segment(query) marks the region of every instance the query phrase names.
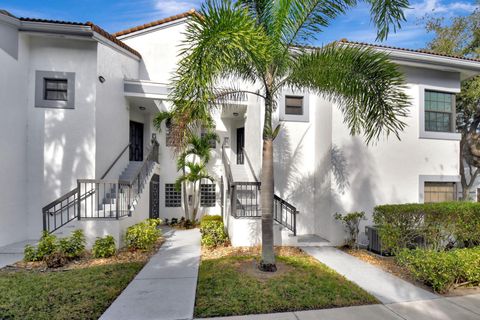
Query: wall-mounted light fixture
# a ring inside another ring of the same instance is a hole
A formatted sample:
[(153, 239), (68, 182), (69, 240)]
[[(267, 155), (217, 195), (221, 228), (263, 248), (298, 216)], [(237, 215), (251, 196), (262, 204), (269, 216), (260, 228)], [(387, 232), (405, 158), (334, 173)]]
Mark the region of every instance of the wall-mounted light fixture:
[(152, 133), (152, 138), (151, 139), (152, 143), (156, 141), (156, 133)]
[(142, 111), (144, 111), (146, 108), (142, 106), (139, 106), (139, 109)]
[(239, 114), (238, 112), (233, 112), (233, 116), (237, 117)]
[(102, 76), (99, 76), (98, 78), (101, 83), (103, 83), (107, 80)]

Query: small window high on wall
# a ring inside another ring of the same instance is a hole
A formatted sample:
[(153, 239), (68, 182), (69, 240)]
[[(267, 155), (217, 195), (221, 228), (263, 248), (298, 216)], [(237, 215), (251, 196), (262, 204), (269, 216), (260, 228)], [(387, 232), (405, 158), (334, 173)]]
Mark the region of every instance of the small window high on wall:
[(455, 132), (455, 94), (451, 93), (440, 92), (429, 90), (425, 90), (425, 131), (436, 132)]
[(456, 200), (456, 183), (452, 182), (425, 182), (424, 187), (424, 202), (427, 203), (439, 202), (452, 201)]

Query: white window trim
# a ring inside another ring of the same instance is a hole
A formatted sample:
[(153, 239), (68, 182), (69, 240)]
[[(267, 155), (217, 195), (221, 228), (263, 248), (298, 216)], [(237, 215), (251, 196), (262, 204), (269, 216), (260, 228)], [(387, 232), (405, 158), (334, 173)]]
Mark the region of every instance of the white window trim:
[[(75, 73), (73, 72), (42, 71), (37, 70), (35, 74), (35, 107), (40, 108), (75, 109)], [(67, 101), (57, 100), (46, 100), (44, 97), (44, 92), (45, 78), (58, 79), (66, 79), (68, 84), (67, 91)]]
[(424, 188), (425, 182), (450, 182), (459, 183), (460, 181), (460, 175), (419, 175), (419, 203), (424, 203)]
[[(292, 91), (285, 91), (280, 95), (279, 108), (280, 113), (279, 117), (281, 121), (302, 122), (309, 122), (309, 95), (308, 93)], [(286, 114), (285, 109), (285, 102), (286, 96), (301, 97), (303, 98), (303, 115), (296, 115)]]
[[(419, 86), (419, 138), (424, 139), (431, 139), (448, 140), (461, 141), (461, 134), (454, 132), (441, 132), (425, 131), (425, 91), (428, 90), (454, 94), (460, 92), (460, 89), (454, 89), (435, 86)], [(453, 117), (452, 121), (456, 122), (455, 116), (456, 114), (454, 109)]]

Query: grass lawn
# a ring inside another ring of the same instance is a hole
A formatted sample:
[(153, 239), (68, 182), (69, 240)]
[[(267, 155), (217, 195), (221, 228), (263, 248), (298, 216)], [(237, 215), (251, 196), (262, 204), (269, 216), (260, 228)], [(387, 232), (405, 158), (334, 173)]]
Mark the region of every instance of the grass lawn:
[(98, 319), (116, 298), (131, 281), (163, 243), (164, 239), (160, 238), (151, 250), (144, 251), (140, 250), (132, 251), (125, 249), (119, 250), (115, 256), (108, 258), (94, 259), (88, 251), (81, 259), (69, 262), (66, 266), (56, 269), (49, 269), (44, 262), (18, 262), (13, 266), (0, 269), (0, 320), (14, 319), (31, 320), (77, 320)]
[(82, 268), (63, 271), (48, 272), (36, 271), (10, 271), (6, 270), (0, 272), (0, 319), (33, 319), (37, 320), (46, 319), (97, 319), (121, 292), (141, 269), (145, 263), (139, 262), (132, 262)]
[(195, 317), (206, 317), (266, 313), (327, 308), (378, 303), (375, 298), (354, 284), (298, 249), (292, 248), (277, 248), (277, 265), (279, 269), (276, 273), (264, 273), (255, 268), (255, 260), (259, 257), (256, 249), (231, 249), (226, 253), (208, 253), (202, 255), (196, 296)]

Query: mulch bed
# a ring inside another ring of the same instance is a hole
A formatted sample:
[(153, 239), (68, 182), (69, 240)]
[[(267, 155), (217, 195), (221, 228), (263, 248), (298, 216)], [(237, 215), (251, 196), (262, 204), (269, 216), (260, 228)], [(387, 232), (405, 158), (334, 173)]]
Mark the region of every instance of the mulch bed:
[[(428, 291), (433, 292), (431, 288), (416, 280), (413, 277), (407, 269), (403, 267), (398, 265), (395, 261), (394, 257), (387, 257), (379, 255), (363, 249), (339, 248), (349, 254), (363, 261), (376, 266), (387, 272), (388, 272), (404, 280), (409, 282), (418, 287), (420, 287)], [(451, 290), (447, 293), (443, 294), (445, 296), (461, 296), (471, 294), (476, 294), (480, 293), (480, 287), (460, 287)]]
[(87, 268), (94, 266), (99, 266), (123, 263), (138, 262), (147, 262), (152, 255), (154, 255), (165, 241), (165, 238), (161, 237), (157, 240), (155, 245), (151, 250), (145, 251), (140, 250), (132, 251), (125, 248), (120, 249), (114, 256), (107, 258), (94, 258), (89, 250), (79, 259), (73, 260), (69, 262), (64, 266), (59, 268), (48, 268), (45, 262), (41, 261), (33, 262), (20, 261), (0, 269), (0, 270), (17, 271), (44, 271), (53, 272)]

